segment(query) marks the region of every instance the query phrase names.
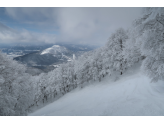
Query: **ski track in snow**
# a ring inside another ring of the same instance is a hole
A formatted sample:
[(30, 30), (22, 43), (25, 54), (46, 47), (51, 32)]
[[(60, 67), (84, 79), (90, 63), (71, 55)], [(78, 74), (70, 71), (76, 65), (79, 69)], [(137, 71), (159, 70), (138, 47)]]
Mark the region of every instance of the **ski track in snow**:
[(102, 116), (145, 116), (164, 115), (164, 85), (163, 81), (160, 81), (156, 83), (150, 83), (150, 79), (144, 75), (138, 70), (137, 72), (129, 76), (125, 75), (118, 80), (114, 82), (113, 80), (108, 77), (107, 77), (101, 82), (96, 82), (89, 85), (81, 89), (76, 89), (65, 95), (56, 101), (38, 110), (33, 113), (29, 114), (31, 116), (38, 116), (36, 115), (42, 116), (44, 115), (53, 116)]

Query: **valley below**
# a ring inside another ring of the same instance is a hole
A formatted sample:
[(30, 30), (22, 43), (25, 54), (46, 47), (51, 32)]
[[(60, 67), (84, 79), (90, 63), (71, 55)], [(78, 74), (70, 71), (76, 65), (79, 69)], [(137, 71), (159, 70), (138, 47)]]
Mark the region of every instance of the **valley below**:
[[(50, 71), (54, 70), (54, 69), (59, 67), (62, 64), (66, 64), (64, 63), (70, 62), (74, 59), (77, 58), (87, 51), (90, 51), (94, 49), (93, 47), (85, 46), (81, 45), (65, 44), (60, 43), (56, 45), (52, 44), (40, 45), (32, 46), (34, 45), (24, 45), (6, 46), (1, 46), (0, 49), (2, 52), (6, 53), (8, 57), (12, 58), (20, 63), (25, 65), (27, 66), (27, 70), (26, 72), (33, 75), (38, 75), (41, 73), (47, 73)], [(74, 58), (73, 57), (74, 55)]]

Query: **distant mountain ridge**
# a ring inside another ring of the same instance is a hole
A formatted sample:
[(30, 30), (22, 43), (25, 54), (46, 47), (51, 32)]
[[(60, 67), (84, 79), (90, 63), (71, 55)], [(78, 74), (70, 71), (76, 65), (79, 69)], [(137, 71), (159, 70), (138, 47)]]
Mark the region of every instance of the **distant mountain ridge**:
[[(20, 56), (13, 58), (13, 59), (19, 62), (28, 66), (28, 67), (32, 67), (43, 70), (47, 72), (55, 68), (59, 65), (64, 63), (71, 62), (73, 59), (74, 58), (79, 56), (85, 52), (86, 52), (91, 49), (84, 47), (79, 47), (81, 46), (76, 47), (76, 45), (71, 47), (71, 45), (69, 45), (69, 49), (67, 47), (58, 45), (57, 46), (56, 44), (52, 46), (43, 50), (39, 51), (37, 51), (23, 55), (24, 56)], [(71, 48), (74, 50), (70, 50)]]
[(55, 57), (51, 54), (49, 54), (41, 55), (41, 52), (32, 52), (34, 53), (30, 53), (22, 56), (15, 57), (14, 60), (16, 60), (22, 63), (27, 65), (28, 66), (37, 66), (35, 65), (39, 66), (40, 64), (40, 66), (45, 65), (49, 65), (53, 64), (53, 63), (58, 61), (56, 57)]
[(0, 50), (4, 53), (5, 53), (10, 57), (15, 58), (13, 57), (21, 56), (31, 53), (38, 51), (41, 51), (54, 45), (50, 44), (40, 45), (29, 45), (23, 44), (15, 45), (9, 44), (11, 45), (4, 44), (0, 44)]

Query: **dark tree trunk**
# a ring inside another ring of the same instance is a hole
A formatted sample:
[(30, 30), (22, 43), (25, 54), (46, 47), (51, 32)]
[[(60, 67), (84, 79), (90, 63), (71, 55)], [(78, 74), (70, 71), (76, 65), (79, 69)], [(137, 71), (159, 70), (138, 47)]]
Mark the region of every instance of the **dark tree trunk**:
[[(120, 60), (121, 64), (120, 66), (121, 66), (120, 68), (121, 72), (121, 76), (123, 73), (122, 70), (123, 72), (122, 65), (123, 61), (123, 56), (121, 56), (121, 62)], [(120, 43), (121, 51), (123, 51), (122, 40), (121, 38)]]

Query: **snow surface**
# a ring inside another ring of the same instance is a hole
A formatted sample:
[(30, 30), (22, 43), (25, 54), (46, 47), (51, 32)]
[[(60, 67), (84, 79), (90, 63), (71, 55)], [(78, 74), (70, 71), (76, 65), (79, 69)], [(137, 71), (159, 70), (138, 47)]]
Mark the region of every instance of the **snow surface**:
[(117, 116), (133, 116), (137, 115), (141, 116), (164, 115), (164, 82), (160, 81), (156, 83), (150, 83), (151, 80), (147, 77), (146, 77), (137, 67), (130, 70), (123, 75), (115, 78), (106, 77), (102, 82), (97, 82), (91, 83), (87, 86), (83, 88), (82, 89), (78, 88), (68, 93), (56, 101), (38, 110), (33, 113), (29, 114), (31, 116), (37, 116), (37, 115), (41, 116), (45, 115), (56, 116), (73, 116), (71, 115), (80, 116), (96, 116), (100, 115), (105, 116), (107, 115), (112, 116), (112, 115)]
[(58, 52), (63, 53), (61, 52), (66, 52), (67, 51), (65, 47), (62, 47), (58, 45), (53, 45), (53, 46), (42, 51), (41, 55), (50, 53), (51, 54), (56, 54)]

